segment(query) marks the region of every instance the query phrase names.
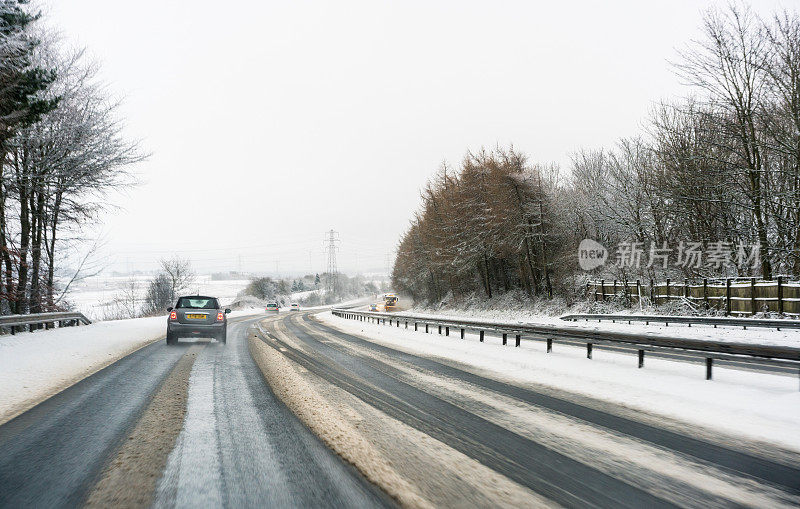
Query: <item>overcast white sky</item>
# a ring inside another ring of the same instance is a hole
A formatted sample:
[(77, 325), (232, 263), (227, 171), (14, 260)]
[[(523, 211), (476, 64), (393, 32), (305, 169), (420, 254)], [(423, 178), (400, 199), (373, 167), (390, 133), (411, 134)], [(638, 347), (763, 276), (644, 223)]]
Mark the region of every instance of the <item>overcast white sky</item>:
[[(611, 146), (619, 137), (634, 135), (656, 100), (686, 93), (668, 67), (668, 59), (698, 33), (702, 9), (719, 2), (693, 0), (592, 2), (476, 1), (266, 1), (72, 0), (45, 2), (50, 24), (60, 29), (68, 40), (85, 47), (103, 63), (102, 76), (115, 92), (126, 97), (124, 109), (129, 137), (140, 138), (152, 157), (136, 169), (143, 184), (111, 199), (122, 210), (106, 215), (103, 227), (110, 269), (153, 269), (158, 258), (176, 253), (191, 258), (198, 272), (238, 269), (287, 273), (324, 270), (322, 234), (332, 228), (340, 232), (339, 266), (347, 272), (382, 270), (419, 202), (419, 190), (443, 160), (457, 164), (466, 151), (512, 143), (536, 161), (569, 164), (569, 154), (581, 147)], [(753, 8), (764, 15), (781, 6), (797, 9), (799, 1), (754, 1)]]

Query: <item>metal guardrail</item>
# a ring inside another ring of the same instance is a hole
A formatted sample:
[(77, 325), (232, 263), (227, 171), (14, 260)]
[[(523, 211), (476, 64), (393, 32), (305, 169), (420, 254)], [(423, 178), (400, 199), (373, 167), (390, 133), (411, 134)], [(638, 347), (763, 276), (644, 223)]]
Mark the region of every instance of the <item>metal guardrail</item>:
[(710, 317), (692, 316), (648, 315), (625, 315), (603, 314), (572, 314), (561, 316), (560, 319), (566, 321), (591, 320), (616, 322), (617, 321), (626, 322), (664, 323), (667, 327), (670, 323), (687, 324), (713, 325), (715, 328), (719, 326), (750, 327), (785, 329), (800, 329), (800, 320), (784, 319), (763, 319), (741, 318)]
[(334, 308), (331, 313), (344, 318), (393, 325), (397, 327), (403, 322), (408, 329), (410, 323), (416, 332), (423, 325), (427, 334), (431, 326), (438, 327), (439, 334), (449, 336), (451, 328), (460, 330), (460, 338), (464, 339), (465, 331), (478, 331), (480, 342), (484, 341), (485, 332), (493, 332), (502, 335), (503, 346), (508, 344), (508, 336), (513, 335), (518, 348), (524, 335), (528, 339), (538, 340), (547, 342), (547, 353), (551, 352), (556, 339), (582, 342), (586, 344), (587, 357), (591, 360), (593, 345), (616, 345), (638, 350), (639, 368), (644, 366), (645, 351), (683, 353), (706, 359), (706, 380), (712, 380), (713, 359), (744, 363), (765, 364), (800, 369), (800, 348), (791, 347), (702, 340), (674, 337), (650, 337), (630, 332), (600, 331), (566, 326), (506, 323), (467, 319), (452, 319), (424, 316), (362, 311)]
[(28, 327), (31, 332), (42, 324), (49, 328), (57, 323), (59, 327), (70, 326), (76, 326), (82, 323), (87, 325), (93, 323), (86, 316), (79, 312), (52, 312), (48, 313), (42, 313), (22, 315), (6, 315), (0, 316), (0, 330), (9, 329), (13, 336), (19, 327)]

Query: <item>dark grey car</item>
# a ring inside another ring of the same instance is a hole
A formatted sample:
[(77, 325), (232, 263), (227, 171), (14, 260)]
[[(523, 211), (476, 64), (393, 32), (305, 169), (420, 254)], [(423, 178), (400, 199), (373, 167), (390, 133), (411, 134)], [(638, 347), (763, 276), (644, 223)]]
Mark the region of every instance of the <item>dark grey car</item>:
[(227, 315), (232, 310), (220, 308), (218, 299), (206, 296), (183, 296), (178, 299), (175, 308), (168, 308), (169, 315), (167, 323), (166, 343), (171, 345), (177, 343), (179, 338), (194, 337), (204, 337), (217, 339), (220, 343), (226, 343), (227, 325)]

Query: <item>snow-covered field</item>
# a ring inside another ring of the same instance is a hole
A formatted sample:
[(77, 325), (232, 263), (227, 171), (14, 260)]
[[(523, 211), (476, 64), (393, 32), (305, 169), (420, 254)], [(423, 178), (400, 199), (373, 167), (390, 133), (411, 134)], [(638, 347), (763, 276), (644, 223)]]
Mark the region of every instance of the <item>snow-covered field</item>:
[[(715, 368), (713, 381), (705, 381), (703, 365), (647, 358), (644, 369), (638, 369), (635, 356), (596, 350), (592, 360), (586, 359), (585, 349), (556, 344), (552, 353), (546, 354), (543, 342), (523, 341), (522, 347), (502, 346), (499, 339), (487, 336), (485, 343), (479, 343), (477, 336), (469, 333), (463, 341), (456, 335), (448, 337), (340, 318), (328, 312), (318, 315), (323, 321), (345, 331), (406, 352), (425, 355), (464, 365), (481, 374), (520, 385), (531, 384), (547, 386), (596, 399), (603, 400), (719, 430), (800, 450), (800, 394), (797, 377), (757, 373), (719, 367)], [(698, 333), (698, 329), (668, 327), (669, 333)]]
[(0, 342), (0, 424), (89, 375), (163, 336), (165, 329), (165, 317), (152, 317), (139, 319), (99, 322), (87, 326), (71, 327), (17, 334), (13, 336), (4, 336)]
[[(77, 283), (70, 288), (67, 299), (79, 311), (94, 320), (101, 320), (113, 316), (118, 305), (115, 301), (124, 298), (129, 289), (133, 286), (138, 304), (142, 303), (149, 283), (153, 275), (137, 275), (135, 276), (97, 276), (86, 279)], [(245, 288), (250, 281), (246, 279), (236, 280), (213, 280), (210, 275), (198, 275), (188, 291), (202, 295), (208, 295), (218, 297), (223, 305), (228, 305), (236, 298), (237, 294)]]
[(759, 344), (800, 347), (800, 329), (786, 329), (780, 330), (764, 328), (750, 328), (745, 330), (741, 327), (717, 327), (695, 324), (690, 326), (672, 323), (667, 327), (664, 323), (653, 322), (649, 324), (633, 322), (629, 324), (625, 322), (613, 323), (609, 321), (580, 321), (574, 322), (562, 320), (555, 316), (541, 315), (530, 312), (488, 310), (467, 312), (447, 312), (443, 314), (431, 314), (412, 310), (396, 313), (402, 315), (413, 315), (434, 318), (489, 320), (514, 325), (521, 323), (535, 325), (555, 326), (596, 331), (629, 332), (652, 337), (678, 337), (701, 340)]

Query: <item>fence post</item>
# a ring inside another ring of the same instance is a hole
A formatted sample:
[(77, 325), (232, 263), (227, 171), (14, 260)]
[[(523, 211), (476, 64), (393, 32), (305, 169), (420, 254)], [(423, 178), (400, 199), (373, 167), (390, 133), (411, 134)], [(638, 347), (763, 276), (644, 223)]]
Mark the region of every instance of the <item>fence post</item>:
[(730, 278), (726, 278), (726, 308), (725, 315), (728, 316), (731, 314), (731, 283)]
[(752, 277), (751, 280), (750, 290), (751, 304), (751, 315), (755, 315), (757, 312), (756, 292), (755, 277)]
[(617, 292), (617, 281), (616, 278), (613, 282), (613, 294), (614, 298), (616, 298)]
[(628, 284), (627, 279), (623, 280), (623, 293), (625, 298), (626, 306), (630, 308), (630, 296), (629, 291)]
[(688, 279), (684, 279), (684, 298), (688, 300), (689, 294), (689, 283)]
[(637, 296), (638, 302), (641, 306), (641, 284), (639, 279), (636, 280), (637, 290)]
[(707, 310), (710, 306), (709, 307), (708, 297), (707, 278), (703, 278), (703, 296), (705, 304)]
[(597, 286), (596, 282), (593, 282), (592, 284), (594, 299), (596, 303), (598, 301)]
[(778, 309), (778, 313), (782, 315), (784, 310), (783, 301), (783, 276), (778, 276), (777, 281), (777, 289)]
[(655, 305), (656, 304), (654, 295), (654, 281), (651, 277), (650, 282), (650, 298), (651, 304)]
[(666, 291), (667, 305), (669, 305), (671, 299), (670, 284), (670, 278), (666, 278)]
[(605, 301), (605, 299), (604, 280), (601, 280), (601, 300)]

